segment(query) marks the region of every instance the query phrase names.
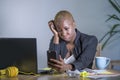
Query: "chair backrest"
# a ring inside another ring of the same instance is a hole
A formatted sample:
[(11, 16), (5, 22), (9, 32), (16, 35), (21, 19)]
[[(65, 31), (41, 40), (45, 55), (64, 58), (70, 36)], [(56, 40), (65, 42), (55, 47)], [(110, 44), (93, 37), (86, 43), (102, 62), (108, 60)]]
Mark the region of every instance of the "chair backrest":
[[(96, 69), (95, 62), (95, 57), (101, 56), (101, 45), (102, 44), (98, 43), (96, 51), (96, 54), (94, 58), (93, 63), (92, 69)], [(109, 65), (108, 68), (110, 69), (114, 69), (114, 67), (119, 67), (120, 65), (120, 60), (111, 60)], [(120, 71), (120, 68), (119, 69)]]
[(96, 51), (96, 54), (94, 58), (93, 63), (92, 69), (96, 69), (95, 64), (95, 57), (96, 57), (100, 56), (101, 52), (101, 45), (102, 44), (98, 43)]
[(118, 70), (120, 70), (120, 60), (111, 60), (109, 67), (109, 69)]

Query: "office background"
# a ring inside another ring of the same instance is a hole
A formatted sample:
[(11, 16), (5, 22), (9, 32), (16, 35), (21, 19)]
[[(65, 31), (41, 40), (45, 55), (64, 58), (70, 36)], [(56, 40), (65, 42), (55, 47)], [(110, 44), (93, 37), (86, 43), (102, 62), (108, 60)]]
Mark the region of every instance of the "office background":
[[(116, 12), (112, 7), (108, 1), (109, 0), (0, 0), (0, 37), (16, 37), (21, 38), (25, 37), (30, 38), (30, 37), (35, 38), (37, 38), (37, 47), (38, 63), (38, 67), (40, 68), (47, 67), (47, 61), (46, 50), (48, 49), (50, 40), (52, 36), (52, 32), (49, 30), (48, 23), (49, 20), (53, 19), (56, 13), (61, 10), (67, 10), (71, 12), (76, 22), (77, 28), (82, 32), (87, 34), (94, 35), (98, 38), (98, 40), (109, 30), (108, 26), (111, 26), (113, 22), (105, 22), (105, 21), (108, 17), (107, 15), (114, 13), (116, 13)], [(117, 40), (113, 43), (112, 43), (105, 48), (102, 52), (102, 56), (106, 56), (111, 58), (112, 59), (120, 59), (120, 47), (119, 40)]]

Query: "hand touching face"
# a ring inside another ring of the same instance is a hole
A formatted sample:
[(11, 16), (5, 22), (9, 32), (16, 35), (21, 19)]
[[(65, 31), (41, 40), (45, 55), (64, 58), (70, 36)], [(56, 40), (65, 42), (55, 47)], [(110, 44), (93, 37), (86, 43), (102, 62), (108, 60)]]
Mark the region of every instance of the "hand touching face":
[(54, 35), (58, 35), (58, 33), (55, 28), (54, 21), (52, 20), (51, 19), (48, 23), (49, 27), (53, 33)]

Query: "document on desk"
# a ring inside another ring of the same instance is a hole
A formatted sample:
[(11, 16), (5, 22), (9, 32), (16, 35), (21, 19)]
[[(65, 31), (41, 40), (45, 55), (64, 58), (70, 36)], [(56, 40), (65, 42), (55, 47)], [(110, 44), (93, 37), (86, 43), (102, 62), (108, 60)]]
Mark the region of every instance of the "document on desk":
[[(84, 69), (80, 71), (78, 70), (77, 69), (73, 71), (69, 70), (68, 69), (67, 74), (72, 74), (70, 73), (74, 74), (72, 73), (77, 74), (79, 74), (84, 71), (86, 71), (89, 75), (85, 77), (93, 78), (97, 79), (96, 78), (106, 77), (110, 77), (114, 76), (112, 77), (116, 76), (120, 76), (120, 74), (117, 74), (113, 72), (106, 70), (94, 70), (87, 68)], [(74, 55), (71, 55), (69, 58), (65, 59), (64, 60), (65, 63), (67, 64), (71, 63), (75, 61), (75, 59)]]
[[(72, 55), (66, 59), (64, 59), (64, 62), (67, 64), (69, 64), (75, 61), (75, 59), (74, 55)], [(80, 74), (80, 71), (76, 69), (76, 70), (73, 71), (69, 70), (65, 72), (68, 74)]]
[(92, 69), (93, 73), (90, 73), (87, 77), (96, 79), (97, 78), (107, 77), (111, 77), (120, 76), (120, 74), (115, 73), (107, 70), (93, 70)]

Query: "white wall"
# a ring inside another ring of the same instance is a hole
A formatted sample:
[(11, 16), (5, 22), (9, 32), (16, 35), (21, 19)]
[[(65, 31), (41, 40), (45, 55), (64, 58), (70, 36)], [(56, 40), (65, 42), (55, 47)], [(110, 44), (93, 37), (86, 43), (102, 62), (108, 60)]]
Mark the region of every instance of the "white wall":
[[(110, 13), (111, 13), (115, 12), (111, 6), (108, 2), (108, 0), (0, 0), (0, 37), (33, 37), (37, 38), (37, 43), (38, 61), (39, 65), (37, 66), (40, 68), (47, 67), (47, 65), (46, 50), (48, 49), (50, 38), (52, 37), (52, 33), (50, 31), (47, 24), (49, 20), (53, 19), (56, 13), (60, 10), (61, 10), (65, 9), (70, 11), (73, 15), (75, 19), (77, 26), (77, 27), (80, 31), (85, 33), (90, 34), (97, 36), (98, 39), (100, 39), (103, 35), (109, 28), (108, 27), (109, 24), (105, 22), (108, 16), (106, 16)], [(120, 49), (119, 50), (120, 45), (119, 44), (115, 44), (114, 47), (113, 46), (111, 51), (111, 46), (104, 51), (103, 52), (102, 56), (107, 56), (113, 59), (120, 59), (120, 53), (119, 55)]]

